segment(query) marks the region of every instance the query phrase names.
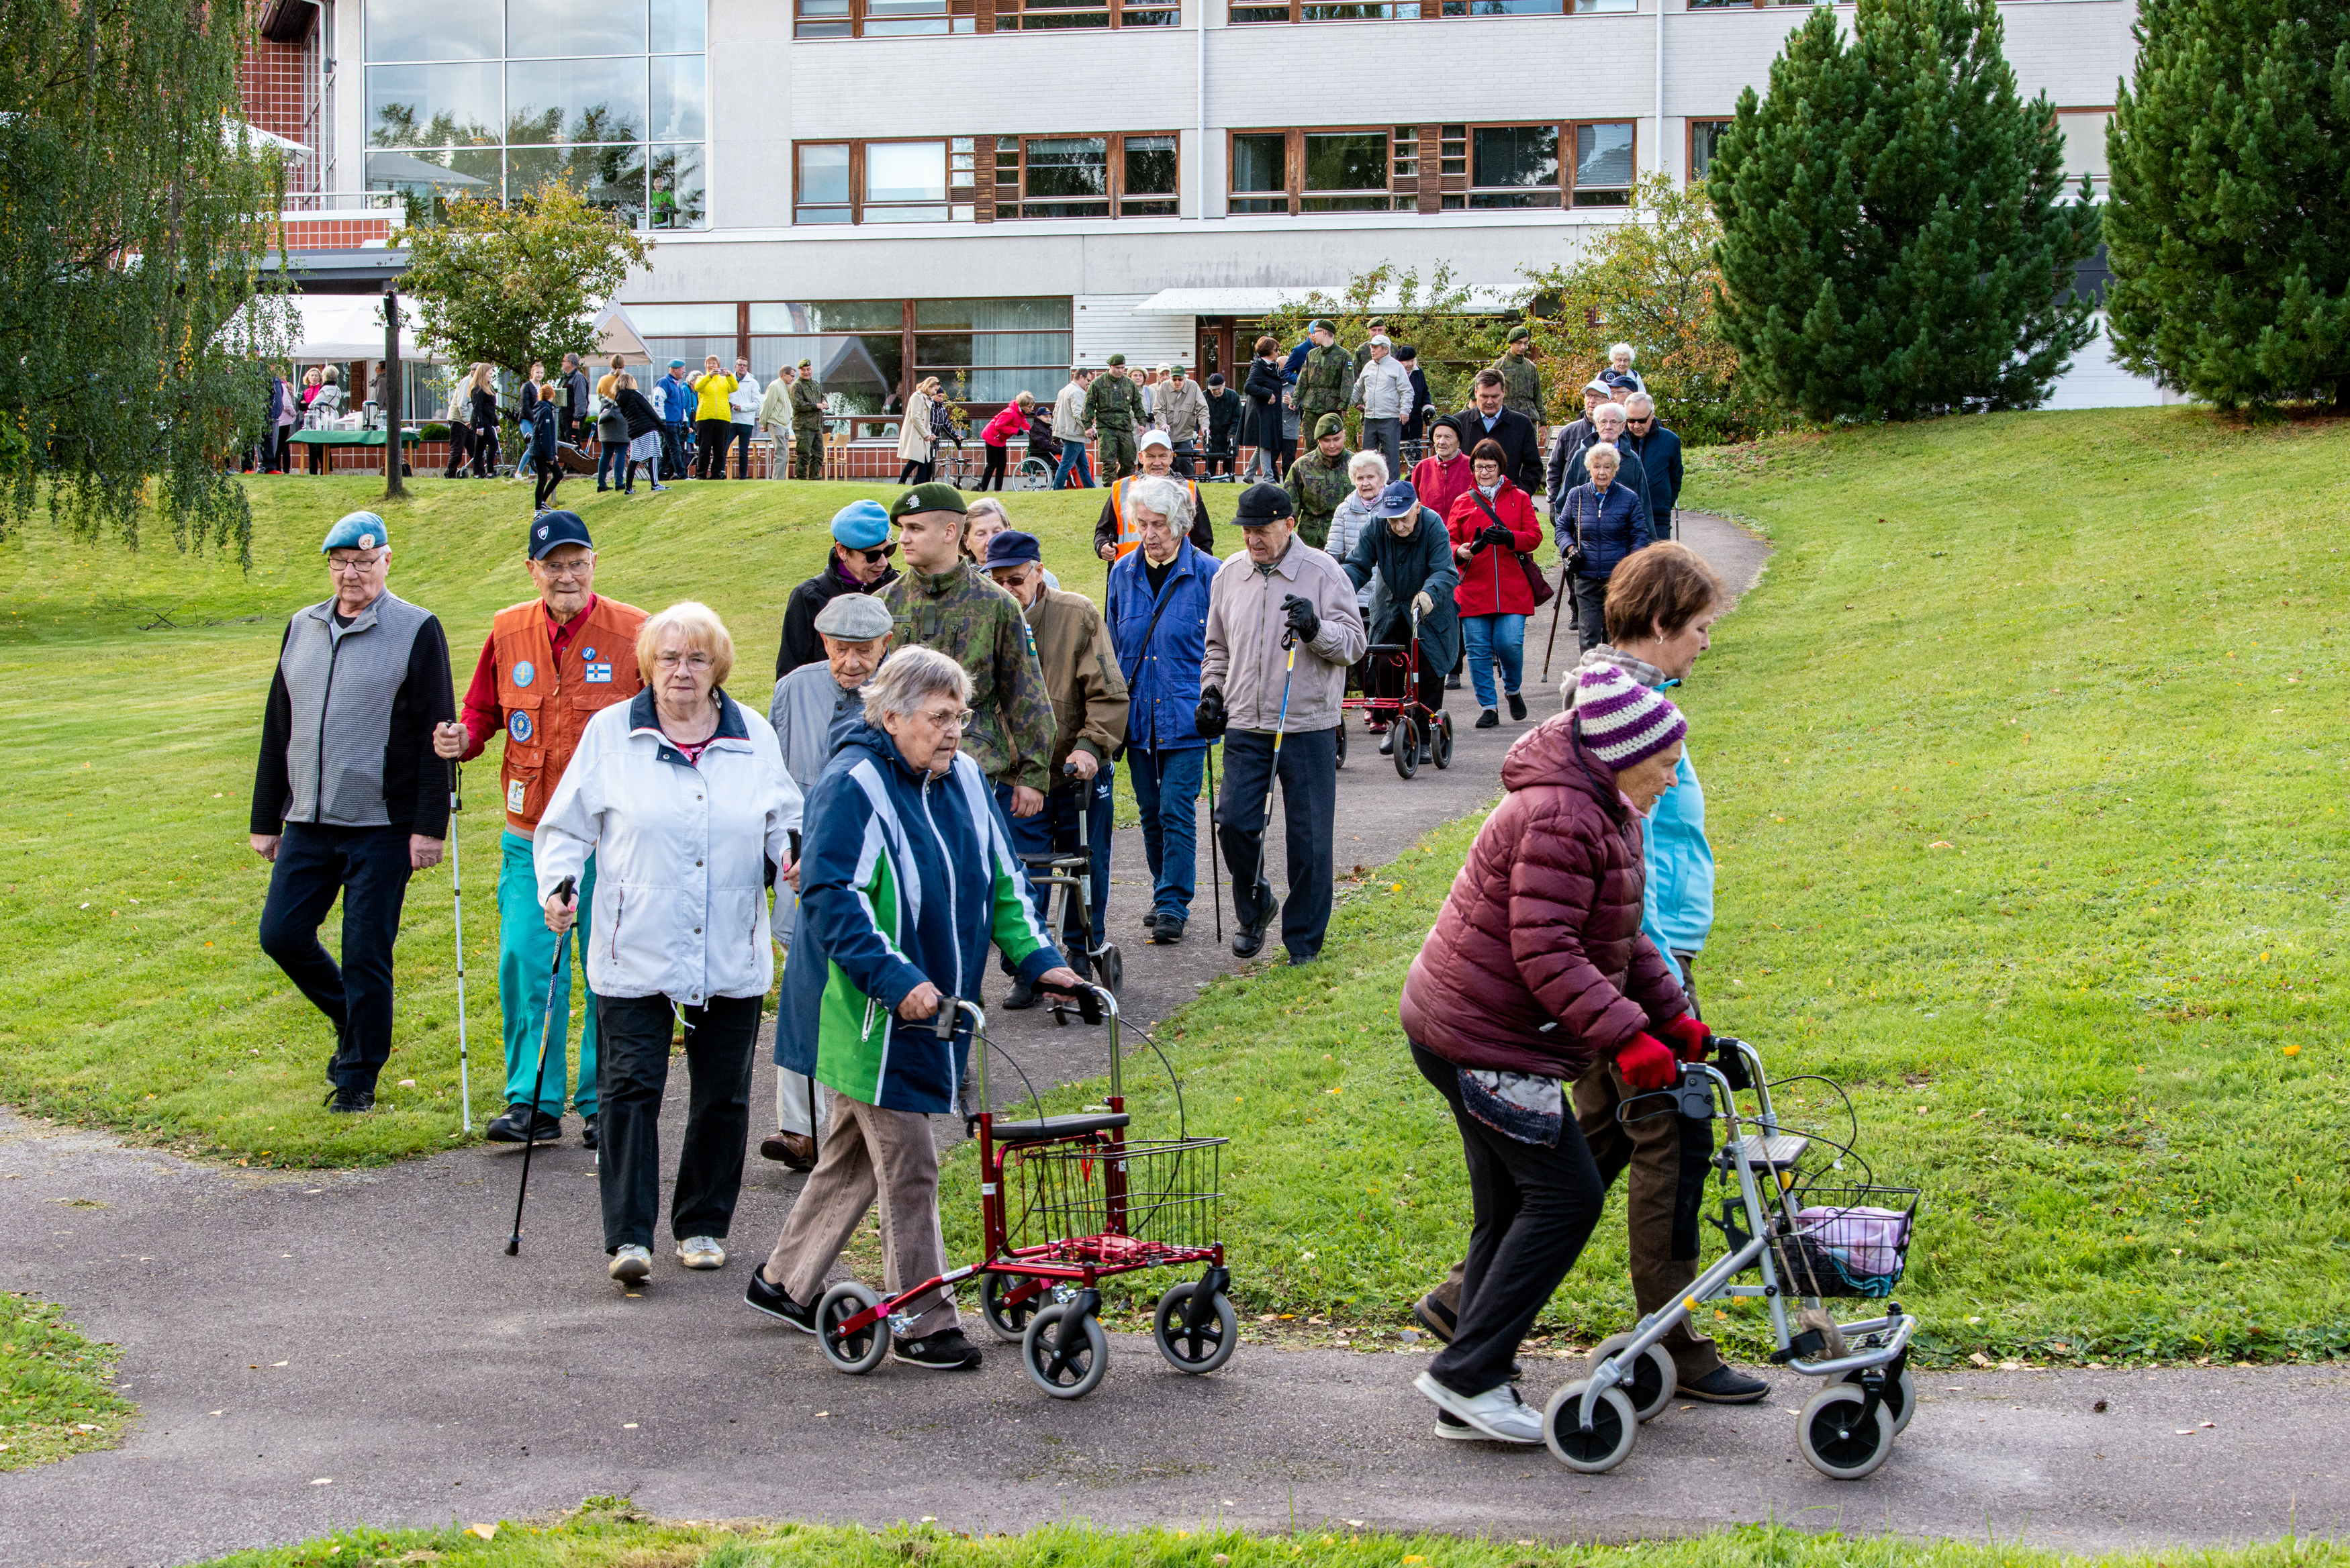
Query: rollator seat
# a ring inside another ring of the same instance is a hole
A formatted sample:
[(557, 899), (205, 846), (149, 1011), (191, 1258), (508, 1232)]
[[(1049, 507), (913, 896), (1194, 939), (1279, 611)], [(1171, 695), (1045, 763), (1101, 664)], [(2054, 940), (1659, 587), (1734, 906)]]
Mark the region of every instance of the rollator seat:
[(1766, 1138), (1760, 1135), (1747, 1135), (1739, 1141), (1746, 1164), (1754, 1168), (1787, 1169), (1794, 1168), (1807, 1148), (1810, 1139), (1798, 1135), (1778, 1134)]
[(1090, 854), (1084, 851), (1049, 851), (1045, 852), (1022, 852), (1019, 857), (1024, 867), (1032, 871), (1081, 868), (1090, 866)]
[(996, 1142), (1003, 1144), (1035, 1143), (1072, 1137), (1128, 1127), (1130, 1116), (1121, 1111), (1056, 1116), (1017, 1121), (998, 1120), (992, 1124), (992, 1136)]

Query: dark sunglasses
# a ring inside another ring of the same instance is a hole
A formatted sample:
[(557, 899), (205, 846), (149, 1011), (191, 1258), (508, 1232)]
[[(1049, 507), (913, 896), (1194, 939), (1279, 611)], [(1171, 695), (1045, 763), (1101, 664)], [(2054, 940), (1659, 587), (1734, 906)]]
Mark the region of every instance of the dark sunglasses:
[(893, 555), (897, 547), (893, 541), (877, 548), (862, 549), (855, 552), (862, 556), (867, 564), (877, 564)]

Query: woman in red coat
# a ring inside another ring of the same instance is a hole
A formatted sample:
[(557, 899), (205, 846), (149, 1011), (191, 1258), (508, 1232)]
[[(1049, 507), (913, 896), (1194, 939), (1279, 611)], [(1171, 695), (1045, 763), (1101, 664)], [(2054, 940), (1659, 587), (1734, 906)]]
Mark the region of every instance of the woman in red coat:
[(1485, 822), (1403, 987), (1399, 1012), (1414, 1063), (1451, 1108), (1464, 1147), (1475, 1217), (1453, 1336), (1415, 1384), (1454, 1423), (1502, 1442), (1541, 1443), (1542, 1420), (1509, 1384), (1518, 1345), (1584, 1247), (1603, 1210), (1604, 1185), (1567, 1102), (1570, 1082), (1609, 1061), (1636, 1091), (1664, 1089), (1705, 1042), (1671, 969), (1641, 929), (1643, 886), (1642, 818), (1674, 781), (1687, 725), (1671, 702), (1612, 665), (1582, 670), (1576, 709), (1539, 724), (1511, 747), (1501, 771), (1506, 796)]
[(1498, 726), (1493, 665), (1499, 659), (1512, 720), (1523, 721), (1528, 710), (1520, 692), (1525, 620), (1534, 608), (1533, 593), (1517, 554), (1538, 549), (1542, 537), (1541, 524), (1526, 493), (1503, 475), (1507, 457), (1496, 441), (1481, 440), (1471, 457), (1471, 486), (1453, 502), (1446, 516), (1461, 581), (1454, 595), (1461, 618), (1465, 657), (1481, 711), (1476, 729)]

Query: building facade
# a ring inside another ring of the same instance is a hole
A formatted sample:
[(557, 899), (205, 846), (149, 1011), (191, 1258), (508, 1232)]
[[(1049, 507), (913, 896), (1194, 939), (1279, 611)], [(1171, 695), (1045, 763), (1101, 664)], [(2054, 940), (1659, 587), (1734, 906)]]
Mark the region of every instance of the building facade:
[[(315, 148), (314, 211), (341, 238), (444, 193), (521, 192), (559, 172), (657, 239), (651, 265), (622, 291), (629, 315), (657, 358), (747, 354), (761, 379), (805, 356), (819, 363), (837, 413), (888, 412), (920, 377), (936, 374), (974, 406), (1058, 391), (1071, 366), (1127, 358), (1230, 371), (1270, 300), (1332, 289), (1379, 262), (1507, 293), (1527, 269), (1568, 260), (1599, 226), (1621, 221), (1638, 174), (1700, 175), (1743, 88), (1766, 87), (1770, 64), (1807, 6), (1690, 0), (625, 0), (583, 7), (566, 0), (274, 0), (267, 10), (316, 78), (276, 99), (309, 114), (307, 124), (255, 122)], [(2131, 0), (2002, 0), (2007, 51), (2026, 96), (2044, 91), (2057, 108), (2074, 171), (2104, 176), (2104, 125), (2133, 54)], [(2066, 387), (2095, 402), (2155, 400), (2153, 388), (2114, 372), (2098, 346)]]

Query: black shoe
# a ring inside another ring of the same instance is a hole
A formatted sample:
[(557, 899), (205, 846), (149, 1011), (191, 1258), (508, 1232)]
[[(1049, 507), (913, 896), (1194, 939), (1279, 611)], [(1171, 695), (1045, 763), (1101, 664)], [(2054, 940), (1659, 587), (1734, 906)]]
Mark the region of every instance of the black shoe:
[(536, 1114), (535, 1130), (532, 1125), (532, 1107), (518, 1103), (509, 1106), (505, 1113), (490, 1122), (484, 1131), (486, 1141), (511, 1144), (518, 1144), (533, 1141), (546, 1143), (558, 1141), (561, 1135), (561, 1118), (542, 1112)]
[(1385, 756), (1392, 753), (1396, 740), (1395, 731), (1391, 728), (1384, 732), (1378, 749), (1378, 754)]
[(754, 1269), (744, 1293), (745, 1303), (753, 1309), (775, 1318), (806, 1334), (816, 1334), (815, 1306), (795, 1302), (783, 1289), (764, 1279), (764, 1265)]
[(1162, 914), (1155, 917), (1150, 940), (1153, 945), (1175, 945), (1182, 940), (1187, 922), (1183, 919)]
[(584, 1148), (594, 1150), (598, 1148), (598, 1117), (591, 1115), (583, 1116), (581, 1144)]
[(1500, 722), (1498, 712), (1493, 709), (1488, 708), (1482, 710), (1480, 716), (1473, 725), (1474, 729), (1482, 730), (1498, 727)]
[(1523, 721), (1527, 715), (1527, 707), (1522, 694), (1516, 691), (1512, 691), (1505, 694), (1511, 719), (1514, 721)]
[(1770, 1385), (1762, 1378), (1741, 1372), (1724, 1364), (1695, 1381), (1679, 1380), (1677, 1386), (1679, 1395), (1704, 1402), (1731, 1405), (1752, 1404), (1762, 1400), (1769, 1394)]
[(1444, 683), (1445, 689), (1449, 691), (1456, 691), (1461, 689), (1461, 685), (1460, 675), (1455, 674), (1448, 674)]
[(960, 1328), (951, 1328), (922, 1338), (892, 1337), (893, 1355), (898, 1361), (929, 1369), (957, 1371), (977, 1370), (982, 1364), (982, 1352), (971, 1344)]
[(1263, 949), (1270, 920), (1269, 917), (1253, 926), (1243, 924), (1231, 940), (1232, 950), (1236, 956), (1245, 959), (1253, 957)]
[(330, 1114), (351, 1114), (363, 1113), (371, 1109), (375, 1102), (375, 1096), (372, 1089), (353, 1089), (338, 1087), (329, 1093), (324, 1102)]
[(1003, 1007), (1010, 1010), (1025, 1010), (1034, 1008), (1038, 1004), (1039, 997), (1034, 986), (1024, 980), (1015, 979), (1012, 989), (1004, 1000)]

